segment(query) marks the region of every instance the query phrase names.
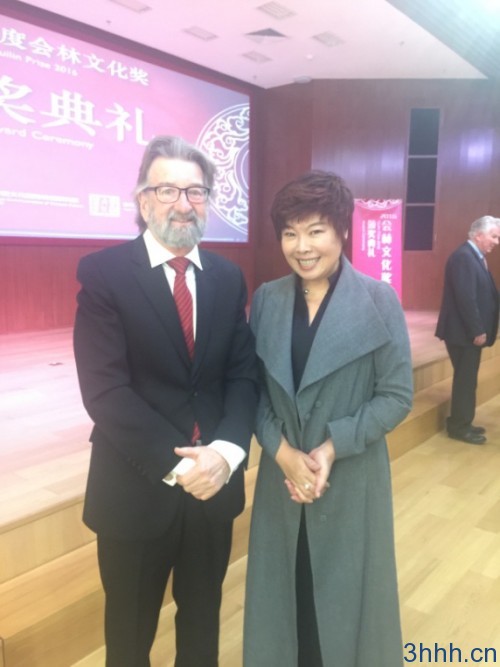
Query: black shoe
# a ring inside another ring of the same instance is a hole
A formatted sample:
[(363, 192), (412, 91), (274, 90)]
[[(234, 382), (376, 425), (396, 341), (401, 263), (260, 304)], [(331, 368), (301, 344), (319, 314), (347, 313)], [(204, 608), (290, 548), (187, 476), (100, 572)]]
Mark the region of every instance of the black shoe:
[(484, 427), (480, 426), (471, 425), (468, 430), (474, 434), (483, 435), (486, 433), (486, 429)]
[(480, 433), (476, 433), (471, 430), (469, 430), (463, 433), (457, 433), (449, 432), (448, 436), (453, 439), (465, 442), (472, 445), (483, 445), (486, 441), (486, 437)]

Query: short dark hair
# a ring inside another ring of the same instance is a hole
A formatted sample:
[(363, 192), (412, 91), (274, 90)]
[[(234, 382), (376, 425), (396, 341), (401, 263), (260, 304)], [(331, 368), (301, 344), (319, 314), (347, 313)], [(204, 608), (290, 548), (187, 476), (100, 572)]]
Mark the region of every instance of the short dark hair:
[(170, 159), (178, 159), (196, 163), (200, 168), (203, 174), (204, 185), (211, 189), (213, 186), (216, 170), (216, 166), (202, 151), (195, 146), (187, 142), (181, 137), (166, 135), (160, 135), (153, 138), (146, 147), (139, 170), (136, 188), (134, 192), (137, 205), (137, 211), (136, 222), (140, 230), (145, 230), (147, 226), (142, 218), (138, 205), (137, 198), (140, 192), (148, 186), (147, 178), (150, 167), (155, 160), (160, 157)]
[(339, 238), (343, 241), (351, 228), (354, 205), (353, 195), (341, 177), (333, 173), (319, 170), (313, 170), (303, 174), (280, 189), (275, 196), (271, 209), (271, 217), (278, 240), (281, 239), (282, 232), (291, 221), (301, 221), (311, 215), (317, 214), (334, 228)]

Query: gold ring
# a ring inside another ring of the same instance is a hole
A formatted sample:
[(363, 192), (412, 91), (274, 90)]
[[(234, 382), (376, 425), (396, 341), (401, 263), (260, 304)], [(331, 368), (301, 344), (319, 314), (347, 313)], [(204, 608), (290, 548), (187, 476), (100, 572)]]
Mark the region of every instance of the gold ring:
[(304, 489), (306, 490), (310, 490), (312, 487), (311, 483), (308, 483), (308, 482), (304, 484)]

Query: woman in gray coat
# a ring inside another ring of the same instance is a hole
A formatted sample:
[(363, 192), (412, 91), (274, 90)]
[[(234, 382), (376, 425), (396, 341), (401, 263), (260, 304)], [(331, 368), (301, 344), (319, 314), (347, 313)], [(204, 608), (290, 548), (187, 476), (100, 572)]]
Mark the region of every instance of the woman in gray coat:
[(257, 437), (263, 449), (256, 488), (250, 538), (245, 610), (244, 667), (399, 667), (403, 664), (394, 548), (390, 472), (385, 436), (410, 412), (412, 395), (412, 369), (407, 331), (402, 310), (393, 288), (357, 272), (341, 252), (352, 221), (353, 197), (342, 179), (332, 173), (313, 171), (286, 185), (275, 197), (271, 217), (285, 257), (293, 274), (260, 287), (254, 296), (250, 318), (262, 367), (262, 396), (258, 414)]

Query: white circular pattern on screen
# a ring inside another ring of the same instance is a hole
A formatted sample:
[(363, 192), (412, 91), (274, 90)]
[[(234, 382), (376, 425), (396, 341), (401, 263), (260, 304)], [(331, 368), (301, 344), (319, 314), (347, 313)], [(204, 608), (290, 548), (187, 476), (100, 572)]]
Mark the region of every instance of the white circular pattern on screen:
[(241, 104), (229, 107), (220, 112), (209, 120), (202, 129), (196, 143), (213, 161), (216, 165), (217, 169), (211, 201), (211, 207), (228, 225), (242, 233), (246, 239), (248, 228), (248, 166), (249, 144), (249, 125), (250, 109), (248, 104)]

